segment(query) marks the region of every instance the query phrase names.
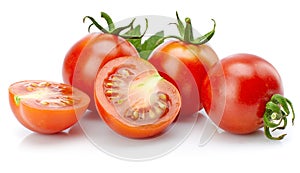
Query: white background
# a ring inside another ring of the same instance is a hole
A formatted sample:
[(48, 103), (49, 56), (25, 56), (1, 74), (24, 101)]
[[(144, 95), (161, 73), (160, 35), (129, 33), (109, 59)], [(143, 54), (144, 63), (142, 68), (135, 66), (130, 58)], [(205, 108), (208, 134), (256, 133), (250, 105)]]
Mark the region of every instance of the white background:
[(267, 171), (280, 172), (287, 170), (299, 171), (300, 141), (298, 133), (300, 120), (296, 118), (294, 127), (288, 127), (286, 139), (282, 141), (268, 141), (260, 131), (251, 135), (241, 136), (224, 133), (217, 133), (208, 144), (202, 147), (198, 147), (203, 123), (201, 117), (185, 142), (172, 152), (158, 158), (146, 161), (128, 161), (113, 157), (100, 150), (91, 143), (78, 125), (72, 128), (72, 133), (47, 136), (33, 133), (23, 127), (15, 118), (10, 109), (8, 102), (8, 86), (14, 82), (26, 79), (44, 79), (62, 82), (61, 69), (64, 56), (72, 44), (87, 34), (87, 24), (82, 24), (82, 17), (86, 15), (97, 16), (100, 11), (105, 11), (116, 21), (135, 16), (144, 15), (160, 15), (170, 17), (175, 17), (175, 10), (179, 11), (182, 17), (190, 16), (194, 26), (200, 33), (204, 33), (211, 29), (212, 23), (209, 19), (214, 18), (217, 23), (216, 33), (210, 43), (221, 59), (230, 54), (243, 52), (257, 54), (272, 63), (280, 73), (284, 84), (285, 96), (294, 102), (295, 112), (299, 113), (299, 64), (300, 17), (299, 4), (296, 0), (269, 0), (249, 0), (245, 1), (235, 0), (200, 0), (168, 1), (158, 0), (144, 1), (80, 0), (76, 1), (72, 0), (11, 0), (0, 2), (0, 55), (1, 59), (0, 68), (1, 72), (0, 97), (1, 112), (0, 117), (0, 172), (14, 171), (33, 172), (72, 172), (76, 171), (93, 172), (101, 172), (110, 170), (124, 172), (152, 172), (156, 171), (201, 172), (207, 171), (220, 172), (258, 172)]

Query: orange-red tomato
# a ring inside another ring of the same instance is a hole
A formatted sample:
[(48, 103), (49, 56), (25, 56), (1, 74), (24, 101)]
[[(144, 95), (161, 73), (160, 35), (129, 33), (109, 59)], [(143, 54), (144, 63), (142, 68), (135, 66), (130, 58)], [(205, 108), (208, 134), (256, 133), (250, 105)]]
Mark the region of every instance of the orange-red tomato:
[(33, 131), (40, 133), (47, 134), (51, 134), (59, 132), (64, 130), (70, 127), (77, 122), (80, 117), (84, 114), (87, 109), (88, 105), (90, 101), (88, 95), (77, 89), (70, 86), (71, 85), (64, 84), (41, 80), (28, 80), (26, 81), (20, 81), (13, 84), (9, 86), (9, 100), (11, 108), (17, 120), (27, 128)]
[(95, 83), (95, 96), (96, 106), (101, 117), (108, 125), (111, 129), (124, 136), (132, 138), (144, 138), (153, 136), (159, 134), (171, 124), (178, 115), (181, 105), (181, 99), (178, 91), (174, 85), (162, 78), (154, 67), (147, 61), (137, 57), (122, 57), (111, 60), (99, 71)]
[(129, 42), (121, 37), (112, 34), (96, 32), (89, 34), (83, 38), (73, 45), (67, 53), (64, 60), (62, 72), (64, 82), (73, 86), (83, 91), (89, 95), (91, 99), (91, 103), (88, 109), (95, 110), (95, 107), (93, 95), (94, 95), (94, 83), (97, 73), (102, 66), (107, 62), (112, 59), (123, 56), (138, 56), (138, 53), (134, 46)]
[(190, 115), (195, 113), (202, 108), (202, 104), (200, 101), (200, 96), (201, 88), (203, 81), (207, 75), (207, 71), (218, 61), (218, 57), (212, 48), (206, 44), (196, 45), (188, 43), (181, 41), (170, 41), (163, 44), (156, 49), (150, 56), (148, 60), (154, 65), (162, 76), (174, 84), (178, 89), (180, 93), (182, 99), (182, 103), (181, 114), (186, 115)]

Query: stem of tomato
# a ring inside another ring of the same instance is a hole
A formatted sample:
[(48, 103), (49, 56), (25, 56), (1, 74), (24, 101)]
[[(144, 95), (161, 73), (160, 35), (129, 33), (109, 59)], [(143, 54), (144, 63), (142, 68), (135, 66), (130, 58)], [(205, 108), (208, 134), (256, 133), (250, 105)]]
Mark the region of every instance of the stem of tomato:
[(283, 134), (279, 136), (275, 137), (273, 136), (271, 132), (273, 132), (277, 130), (283, 130), (286, 128), (287, 124), (287, 119), (288, 115), (292, 112), (292, 125), (294, 125), (294, 121), (295, 117), (294, 109), (291, 101), (288, 99), (279, 94), (274, 94), (271, 99), (266, 105), (266, 109), (263, 117), (264, 123), (264, 129), (266, 137), (273, 140), (279, 140), (283, 139), (286, 135), (287, 134)]
[(121, 35), (121, 32), (127, 29), (133, 29), (133, 24), (135, 20), (134, 18), (128, 25), (117, 28), (116, 28), (114, 23), (110, 16), (106, 13), (105, 12), (101, 12), (101, 18), (105, 19), (105, 22), (106, 20), (108, 26), (108, 30), (107, 30), (101, 25), (92, 17), (90, 16), (85, 16), (83, 19), (84, 24), (87, 18), (88, 19), (92, 22), (89, 26), (88, 29), (89, 33), (90, 31), (92, 26), (96, 26), (98, 29), (104, 33), (106, 33), (116, 35), (124, 38), (125, 39), (141, 39), (145, 34), (148, 28), (148, 21), (149, 20), (145, 19), (146, 23), (146, 27), (144, 33), (140, 35)]
[(184, 41), (186, 42), (190, 42), (194, 40), (193, 35), (193, 30), (191, 22), (191, 19), (190, 18), (186, 18), (185, 20), (186, 24), (186, 26), (184, 34)]
[(170, 38), (174, 38), (179, 40), (190, 44), (199, 45), (207, 43), (213, 36), (215, 32), (216, 24), (215, 20), (214, 19), (210, 19), (214, 22), (213, 29), (204, 35), (197, 38), (194, 38), (192, 25), (191, 20), (190, 18), (185, 18), (185, 21), (186, 25), (184, 26), (182, 21), (181, 21), (179, 17), (178, 12), (176, 12), (177, 23), (171, 23), (169, 24), (174, 24), (176, 25), (179, 32), (180, 36), (171, 35), (164, 37), (158, 41), (157, 40), (157, 44), (163, 42), (165, 39)]

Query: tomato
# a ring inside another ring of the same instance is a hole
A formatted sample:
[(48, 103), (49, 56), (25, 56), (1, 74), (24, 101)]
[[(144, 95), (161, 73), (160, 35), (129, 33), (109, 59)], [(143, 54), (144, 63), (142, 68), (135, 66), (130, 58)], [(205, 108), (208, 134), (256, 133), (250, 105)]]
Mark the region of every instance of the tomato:
[(179, 93), (175, 86), (161, 77), (155, 68), (146, 60), (136, 57), (127, 56), (114, 59), (105, 64), (97, 75), (95, 83), (95, 96), (96, 106), (100, 116), (108, 125), (112, 129), (116, 132), (124, 136), (131, 138), (145, 138), (157, 135), (166, 129), (174, 120), (176, 118), (181, 106), (181, 101)]
[(207, 113), (214, 122), (220, 127), (226, 131), (237, 134), (247, 134), (256, 131), (264, 125), (263, 117), (266, 110), (266, 105), (271, 99), (274, 94), (283, 94), (283, 87), (280, 75), (274, 67), (270, 63), (258, 56), (250, 54), (235, 54), (221, 60), (221, 63), (212, 68), (204, 82), (201, 92), (201, 100)]
[(41, 80), (29, 80), (25, 81), (20, 81), (13, 84), (9, 86), (9, 100), (12, 111), (19, 122), (29, 129), (36, 132), (46, 134), (51, 134), (59, 132), (64, 130), (70, 127), (77, 122), (80, 117), (84, 114), (87, 109), (88, 105), (90, 101), (88, 95), (77, 89), (70, 86), (71, 85), (64, 84)]
[(161, 75), (175, 85), (178, 89), (181, 95), (182, 99), (182, 103), (181, 114), (185, 116), (194, 114), (202, 108), (202, 105), (200, 101), (200, 90), (204, 79), (207, 74), (207, 72), (213, 65), (219, 61), (218, 57), (214, 50), (207, 44), (204, 43), (208, 42), (214, 34), (215, 28), (215, 22), (213, 30), (203, 36), (193, 40), (193, 33), (191, 25), (191, 20), (188, 18), (185, 19), (186, 25), (184, 28), (182, 21), (178, 18), (178, 13), (176, 13), (178, 23), (176, 24), (182, 37), (172, 36), (169, 37), (176, 37), (176, 40), (172, 40), (162, 44), (156, 49), (152, 53), (148, 59), (157, 69)]
[(66, 55), (64, 60), (62, 73), (64, 82), (70, 84), (79, 89), (83, 91), (89, 95), (91, 99), (91, 103), (88, 109), (95, 110), (95, 106), (93, 97), (94, 93), (94, 82), (97, 73), (100, 68), (107, 62), (112, 59), (123, 56), (127, 56), (131, 55), (138, 56), (138, 53), (133, 45), (124, 39), (116, 35), (104, 33), (98, 33), (92, 33), (83, 38), (73, 45)]
[(205, 44), (201, 45), (195, 45), (187, 43), (180, 41), (169, 41), (158, 48), (154, 52), (148, 59), (157, 69), (162, 76), (167, 79), (175, 85), (178, 89), (181, 95), (182, 99), (182, 106), (181, 113), (184, 115), (190, 115), (198, 111), (203, 107), (200, 101), (200, 90), (202, 83), (204, 79), (207, 74), (207, 70), (211, 68), (218, 61), (218, 57), (214, 51), (211, 47)]

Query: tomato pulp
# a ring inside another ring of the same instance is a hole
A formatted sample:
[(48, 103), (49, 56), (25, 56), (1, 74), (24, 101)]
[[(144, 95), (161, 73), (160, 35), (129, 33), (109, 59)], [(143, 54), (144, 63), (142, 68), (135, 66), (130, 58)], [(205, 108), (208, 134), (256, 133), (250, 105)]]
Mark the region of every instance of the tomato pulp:
[(122, 57), (111, 60), (100, 70), (97, 76), (95, 84), (95, 96), (96, 106), (100, 116), (108, 125), (111, 129), (124, 136), (132, 138), (144, 138), (153, 136), (159, 134), (171, 124), (177, 116), (181, 106), (181, 101), (179, 93), (176, 87), (161, 77), (155, 68), (147, 61), (137, 57), (130, 57)]

